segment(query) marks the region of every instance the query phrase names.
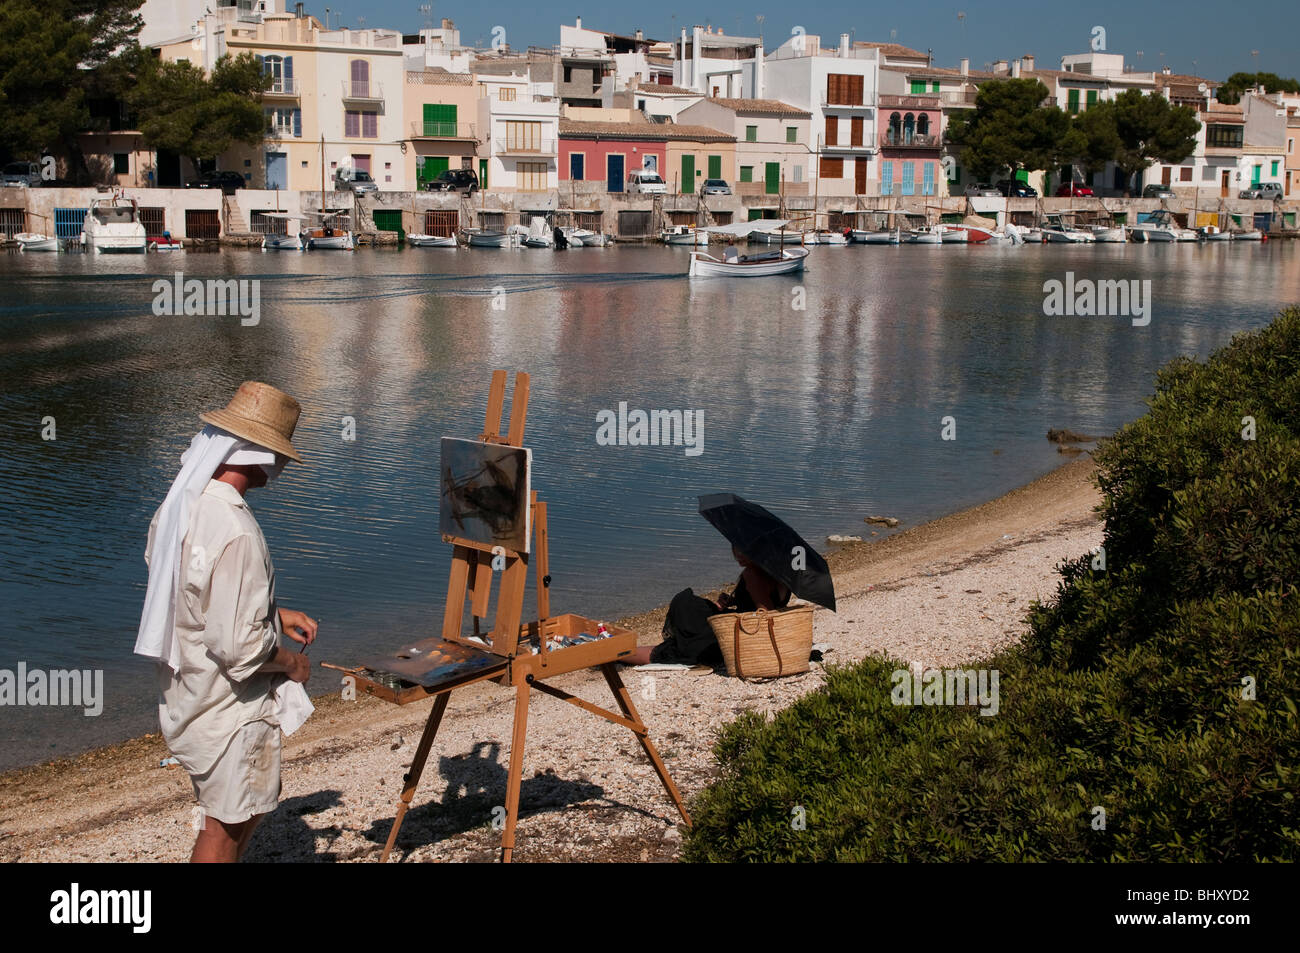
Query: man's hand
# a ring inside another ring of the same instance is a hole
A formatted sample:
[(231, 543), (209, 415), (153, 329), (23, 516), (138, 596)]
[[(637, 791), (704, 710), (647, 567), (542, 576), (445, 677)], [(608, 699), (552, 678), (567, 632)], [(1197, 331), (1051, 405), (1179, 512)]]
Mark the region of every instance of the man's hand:
[(289, 679), (295, 682), (306, 683), (310, 675), (310, 662), (306, 656), (298, 654), (291, 654), (289, 662), (286, 666), (286, 673)]
[[(315, 640), (318, 627), (317, 622), (301, 611), (286, 609), (278, 609), (279, 618), (283, 632), (290, 638), (305, 645), (309, 645)], [(307, 681), (304, 677), (301, 681)]]

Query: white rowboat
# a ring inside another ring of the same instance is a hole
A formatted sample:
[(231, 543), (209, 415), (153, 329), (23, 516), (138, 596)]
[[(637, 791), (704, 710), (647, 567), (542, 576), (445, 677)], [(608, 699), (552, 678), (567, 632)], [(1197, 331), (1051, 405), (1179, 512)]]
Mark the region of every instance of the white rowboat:
[(758, 277), (803, 272), (805, 260), (809, 253), (805, 248), (780, 250), (748, 256), (739, 256), (733, 259), (720, 259), (704, 252), (692, 251), (689, 277)]

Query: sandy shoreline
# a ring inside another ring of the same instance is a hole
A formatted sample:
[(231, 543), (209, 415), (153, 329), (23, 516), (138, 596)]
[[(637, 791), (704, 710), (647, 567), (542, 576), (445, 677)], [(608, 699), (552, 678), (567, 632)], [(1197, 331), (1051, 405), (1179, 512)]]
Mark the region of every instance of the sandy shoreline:
[[(872, 654), (942, 666), (985, 656), (1019, 638), (1029, 603), (1055, 593), (1057, 564), (1101, 543), (1093, 461), (1086, 456), (990, 502), (867, 544), (846, 547), (829, 557), (836, 585), (839, 613), (817, 612), (815, 639), (834, 646), (826, 661), (845, 663)], [(679, 846), (678, 817), (632, 734), (535, 692), (530, 710), (515, 860), (672, 860)], [(0, 861), (183, 861), (193, 844), (191, 782), (182, 770), (157, 767), (168, 752), (159, 735), (151, 734), (77, 756), (0, 775)], [(330, 694), (316, 700), (317, 713), (284, 747), (281, 804), (254, 836), (247, 860), (375, 860), (385, 840), (398, 794), (431, 702), (399, 707), (367, 698), (350, 703)], [(500, 834), (491, 827), (494, 809), (503, 802), (514, 693), (490, 683), (455, 692), (393, 860), (495, 860)], [(821, 666), (804, 675), (756, 684), (698, 672), (646, 673), (623, 669), (624, 680), (686, 799), (709, 783), (713, 767), (711, 748), (718, 728), (744, 710), (774, 712), (822, 683)], [(600, 674), (575, 673), (555, 683), (604, 707), (611, 701)], [(646, 645), (658, 642), (663, 607), (624, 620)], [(313, 688), (338, 674), (318, 667), (312, 674)], [(666, 582), (675, 591), (690, 580)]]

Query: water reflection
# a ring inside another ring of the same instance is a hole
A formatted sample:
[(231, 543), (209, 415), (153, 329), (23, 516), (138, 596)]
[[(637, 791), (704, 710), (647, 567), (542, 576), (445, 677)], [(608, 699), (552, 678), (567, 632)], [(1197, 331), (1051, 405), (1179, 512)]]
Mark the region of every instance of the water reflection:
[[(130, 655), (143, 593), (145, 531), (204, 409), (223, 406), (242, 379), (264, 379), (293, 393), (305, 407), (297, 438), (307, 462), (249, 498), (269, 540), (284, 602), (323, 618), (319, 658), (345, 661), (437, 629), (450, 559), (436, 532), (438, 438), (480, 433), (490, 370), (503, 366), (533, 374), (528, 430), (538, 488), (549, 501), (554, 606), (607, 618), (660, 603), (680, 587), (725, 579), (733, 570), (725, 545), (694, 512), (696, 494), (730, 489), (769, 505), (815, 541), (833, 532), (859, 532), (869, 511), (900, 516), (910, 524), (992, 497), (1053, 467), (1060, 458), (1042, 436), (1050, 426), (1106, 432), (1140, 413), (1156, 367), (1178, 354), (1206, 354), (1241, 329), (1261, 326), (1282, 304), (1300, 299), (1300, 269), (1291, 243), (1252, 245), (981, 248), (848, 248), (816, 250), (804, 277), (745, 282), (686, 280), (684, 250), (636, 247), (565, 252), (430, 250), (285, 255), (248, 251), (106, 260), (85, 256), (7, 256), (0, 338), (0, 479), (0, 594), (6, 611), (0, 666), (105, 668), (108, 699), (98, 720), (54, 710), (8, 709), (0, 733), (0, 766), (36, 759), (153, 727), (151, 673)], [(153, 317), (151, 284), (181, 268), (188, 277), (255, 277), (261, 281), (261, 323), (243, 328), (237, 318)], [(1068, 271), (1080, 278), (1152, 280), (1153, 323), (1134, 329), (1126, 318), (1044, 317), (1042, 283)], [(624, 401), (632, 408), (703, 410), (706, 452), (689, 458), (680, 447), (600, 447), (595, 442), (596, 414)], [(941, 418), (956, 417), (958, 440), (940, 440)], [(41, 420), (55, 417), (57, 440), (40, 440)], [(348, 417), (355, 421), (355, 442), (342, 439)], [(317, 671), (315, 690), (334, 687)]]

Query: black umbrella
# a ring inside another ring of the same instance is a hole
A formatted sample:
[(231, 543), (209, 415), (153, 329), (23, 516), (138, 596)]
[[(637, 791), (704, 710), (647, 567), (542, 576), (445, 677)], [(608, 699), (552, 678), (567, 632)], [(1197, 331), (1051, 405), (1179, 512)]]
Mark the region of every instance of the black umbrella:
[[(699, 496), (699, 513), (752, 562), (775, 579), (783, 583), (798, 597), (834, 610), (836, 605), (832, 579), (825, 559), (787, 524), (761, 506), (730, 493)], [(804, 568), (794, 568), (797, 560)]]

